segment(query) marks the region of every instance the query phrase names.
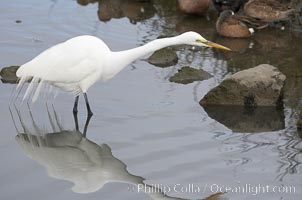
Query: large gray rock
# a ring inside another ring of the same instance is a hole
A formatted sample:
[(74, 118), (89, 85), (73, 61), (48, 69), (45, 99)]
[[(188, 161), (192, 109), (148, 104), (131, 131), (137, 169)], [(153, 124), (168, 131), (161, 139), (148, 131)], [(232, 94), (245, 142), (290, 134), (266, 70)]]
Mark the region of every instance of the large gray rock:
[(265, 64), (261, 64), (261, 65), (245, 70), (236, 73), (231, 76), (223, 81), (220, 85), (211, 90), (200, 102), (201, 105), (235, 105), (252, 107), (261, 106), (279, 106), (282, 102), (282, 91), (286, 77), (278, 69), (271, 65)]

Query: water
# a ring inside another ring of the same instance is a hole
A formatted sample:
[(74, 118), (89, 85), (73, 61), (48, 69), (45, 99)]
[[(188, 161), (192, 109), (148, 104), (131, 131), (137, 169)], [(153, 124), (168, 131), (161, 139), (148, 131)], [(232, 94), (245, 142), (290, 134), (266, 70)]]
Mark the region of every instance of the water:
[[(133, 48), (161, 36), (175, 35), (188, 30), (198, 31), (207, 38), (228, 46), (237, 51), (229, 53), (210, 49), (194, 50), (187, 46), (174, 47), (180, 59), (177, 65), (163, 69), (148, 64), (144, 58), (135, 62), (109, 82), (97, 84), (89, 90), (90, 103), (95, 114), (88, 125), (87, 139), (82, 137), (86, 116), (86, 110), (81, 97), (78, 118), (80, 131), (76, 131), (72, 113), (73, 97), (62, 93), (54, 100), (50, 97), (47, 108), (43, 98), (29, 111), (25, 103), (19, 113), (27, 130), (23, 131), (17, 111), (12, 107), (13, 117), (20, 132), (35, 135), (30, 137), (18, 136), (9, 111), (8, 106), (14, 85), (8, 84), (0, 84), (1, 96), (0, 100), (1, 108), (0, 121), (1, 125), (0, 156), (1, 160), (0, 181), (0, 199), (104, 199), (108, 200), (123, 199), (157, 199), (161, 197), (160, 192), (150, 194), (136, 191), (137, 185), (143, 183), (170, 188), (169, 196), (188, 199), (203, 198), (218, 192), (218, 185), (223, 192), (228, 187), (248, 187), (252, 191), (244, 193), (228, 192), (222, 196), (226, 199), (301, 199), (301, 140), (295, 126), (300, 101), (302, 95), (300, 90), (301, 82), (300, 49), (302, 38), (299, 31), (291, 32), (287, 26), (284, 31), (276, 28), (270, 28), (257, 33), (253, 38), (245, 40), (234, 40), (217, 37), (214, 27), (216, 15), (213, 11), (201, 18), (179, 15), (175, 1), (154, 1), (154, 3), (131, 3), (131, 1), (105, 1), (88, 4), (88, 1), (53, 0), (31, 0), (27, 1), (15, 0), (0, 3), (0, 49), (1, 67), (6, 66), (23, 64), (45, 49), (57, 43), (78, 35), (88, 34), (100, 37), (114, 50)], [(287, 77), (283, 115), (273, 111), (266, 111), (264, 120), (262, 112), (256, 116), (261, 119), (253, 121), (238, 117), (240, 112), (230, 113), (226, 111), (205, 111), (198, 103), (203, 96), (227, 76), (237, 71), (255, 66), (262, 63), (270, 63), (279, 68)], [(182, 67), (187, 65), (205, 70), (215, 76), (211, 79), (186, 85), (171, 83), (168, 79)], [(264, 187), (285, 186), (293, 186), (296, 192), (257, 192), (255, 187), (260, 185)], [(180, 187), (188, 188), (190, 184), (199, 187), (201, 191), (180, 191)], [(74, 189), (73, 182), (82, 187)], [(95, 191), (87, 194), (78, 194), (81, 192)], [(57, 120), (53, 111), (52, 104), (57, 115)], [(259, 124), (262, 120), (265, 125)]]

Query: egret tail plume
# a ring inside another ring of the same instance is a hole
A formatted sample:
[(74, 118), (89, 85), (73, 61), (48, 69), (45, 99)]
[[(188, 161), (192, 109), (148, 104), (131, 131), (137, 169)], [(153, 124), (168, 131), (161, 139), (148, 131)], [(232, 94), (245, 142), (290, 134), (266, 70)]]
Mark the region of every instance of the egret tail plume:
[(41, 89), (44, 81), (42, 79), (39, 83), (37, 88), (32, 99), (32, 102), (35, 102), (37, 99), (39, 95)]
[(45, 92), (46, 96), (46, 103), (47, 101), (52, 93), (53, 93), (53, 88), (49, 83), (48, 88), (48, 90), (47, 95)]
[(26, 91), (22, 101), (23, 102), (31, 92), (33, 88), (34, 85), (38, 82), (39, 78), (34, 77), (30, 83)]
[(21, 77), (16, 88), (16, 90), (18, 90), (20, 86), (21, 86), (25, 83), (28, 78), (26, 76), (22, 76), (24, 77)]

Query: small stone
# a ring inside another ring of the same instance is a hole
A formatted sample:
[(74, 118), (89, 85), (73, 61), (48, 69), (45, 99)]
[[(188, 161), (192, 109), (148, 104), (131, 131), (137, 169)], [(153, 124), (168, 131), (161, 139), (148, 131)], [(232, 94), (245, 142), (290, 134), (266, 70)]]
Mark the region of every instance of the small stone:
[(18, 77), (16, 76), (16, 72), (19, 68), (21, 66), (9, 66), (11, 67), (6, 67), (2, 68), (1, 72), (0, 70), (1, 81), (4, 83), (17, 83)]
[(172, 50), (168, 48), (164, 48), (164, 49), (159, 50), (155, 52), (148, 58), (148, 62), (153, 65), (164, 68), (165, 67), (167, 67), (171, 66), (176, 65), (178, 61), (178, 57), (176, 53)]
[(185, 84), (191, 83), (195, 81), (200, 81), (208, 79), (212, 77), (212, 75), (205, 71), (201, 69), (197, 69), (190, 67), (186, 66), (178, 70), (178, 72), (171, 77), (169, 79), (170, 82)]

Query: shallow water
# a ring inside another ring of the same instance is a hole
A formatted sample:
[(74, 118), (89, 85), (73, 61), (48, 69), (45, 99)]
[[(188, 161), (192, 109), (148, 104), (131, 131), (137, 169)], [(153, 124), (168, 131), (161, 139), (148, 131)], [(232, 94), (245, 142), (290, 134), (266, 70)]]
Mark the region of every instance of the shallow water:
[[(287, 26), (284, 31), (275, 28), (259, 31), (252, 39), (238, 40), (221, 38), (216, 35), (214, 27), (216, 16), (214, 11), (203, 17), (190, 17), (179, 14), (175, 1), (154, 1), (154, 3), (131, 3), (131, 1), (106, 1), (91, 3), (89, 1), (51, 0), (14, 0), (0, 3), (0, 54), (1, 66), (20, 65), (26, 62), (48, 47), (72, 37), (84, 34), (99, 36), (114, 50), (129, 49), (143, 44), (160, 36), (168, 36), (191, 30), (198, 31), (207, 38), (231, 47), (237, 52), (224, 52), (208, 49), (194, 50), (187, 46), (174, 47), (179, 58), (178, 65), (162, 69), (148, 64), (144, 57), (123, 70), (120, 74), (110, 81), (94, 85), (89, 92), (90, 102), (95, 115), (91, 119), (85, 140), (75, 129), (74, 120), (72, 115), (73, 97), (62, 93), (54, 101), (51, 97), (46, 108), (45, 99), (41, 98), (32, 108), (31, 114), (25, 103), (20, 109), (20, 120), (17, 111), (12, 107), (13, 121), (8, 106), (14, 85), (10, 84), (0, 84), (1, 95), (0, 102), (1, 109), (0, 120), (1, 125), (0, 156), (1, 160), (0, 181), (0, 199), (7, 199), (157, 199), (161, 197), (160, 192), (153, 194), (136, 191), (136, 185), (143, 182), (149, 185), (159, 185), (164, 188), (173, 188), (167, 195), (186, 199), (203, 198), (218, 192), (217, 184), (223, 192), (228, 187), (248, 187), (252, 191), (239, 193), (229, 191), (222, 197), (226, 199), (300, 199), (302, 186), (301, 177), (301, 139), (295, 127), (296, 117), (302, 95), (300, 90), (302, 69), (300, 63), (302, 38), (300, 32), (291, 32)], [(284, 114), (279, 115), (276, 111), (269, 111), (252, 116), (237, 117), (243, 112), (222, 110), (206, 111), (197, 103), (203, 96), (227, 76), (237, 71), (255, 66), (262, 63), (269, 63), (278, 67), (287, 77), (284, 105)], [(169, 78), (180, 68), (187, 65), (210, 72), (214, 77), (204, 81), (185, 85), (169, 82)], [(293, 186), (296, 192), (266, 192), (256, 191), (260, 183), (261, 187)], [(86, 116), (86, 111), (81, 97), (78, 118), (81, 133), (83, 132)], [(181, 191), (178, 186), (174, 192), (173, 187), (178, 184), (185, 188), (192, 184), (201, 191)], [(36, 136), (18, 136), (13, 122), (14, 120), (20, 133), (26, 133)], [(91, 192), (83, 195), (76, 192)], [(53, 111), (52, 104), (57, 115), (57, 120)], [(73, 183), (80, 187), (75, 190)]]

